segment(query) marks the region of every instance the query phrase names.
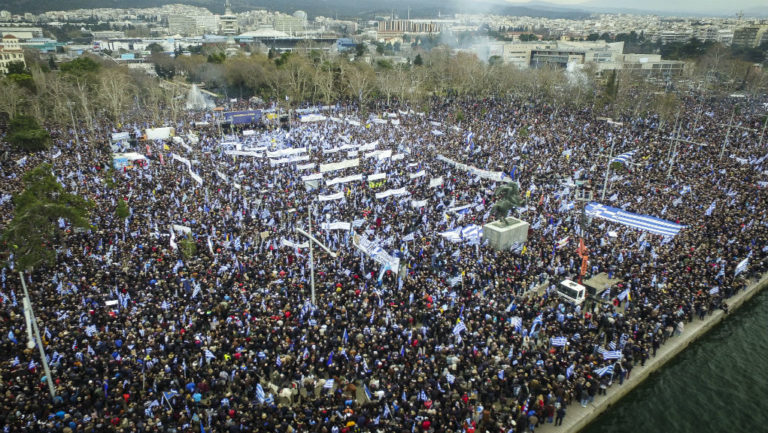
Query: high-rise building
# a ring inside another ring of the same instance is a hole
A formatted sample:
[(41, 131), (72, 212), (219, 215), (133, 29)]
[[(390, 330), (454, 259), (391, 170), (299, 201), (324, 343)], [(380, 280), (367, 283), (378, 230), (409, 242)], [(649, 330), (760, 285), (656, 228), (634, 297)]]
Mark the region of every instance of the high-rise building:
[(732, 46), (737, 47), (753, 48), (758, 46), (761, 42), (764, 34), (768, 31), (768, 26), (745, 26), (734, 30)]
[(230, 36), (237, 35), (238, 33), (237, 17), (232, 13), (230, 1), (226, 0), (225, 5), (225, 13), (219, 19), (220, 26), (221, 30), (221, 34)]
[(197, 34), (197, 24), (194, 17), (179, 15), (170, 15), (168, 18), (168, 26), (170, 34), (178, 34), (184, 36), (191, 36)]

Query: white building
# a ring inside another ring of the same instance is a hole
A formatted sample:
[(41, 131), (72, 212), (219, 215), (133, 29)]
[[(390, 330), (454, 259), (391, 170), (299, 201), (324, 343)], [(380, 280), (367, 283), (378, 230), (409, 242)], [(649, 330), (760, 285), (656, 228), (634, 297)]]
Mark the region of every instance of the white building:
[(26, 65), (22, 48), (19, 44), (19, 40), (14, 35), (6, 34), (2, 38), (2, 45), (0, 45), (0, 73), (4, 74), (8, 73), (8, 64), (15, 62), (20, 62)]

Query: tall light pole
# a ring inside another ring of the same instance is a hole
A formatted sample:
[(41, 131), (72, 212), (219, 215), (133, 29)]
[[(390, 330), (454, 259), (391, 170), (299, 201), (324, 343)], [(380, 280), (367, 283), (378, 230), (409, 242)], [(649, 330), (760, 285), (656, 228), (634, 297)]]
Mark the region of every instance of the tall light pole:
[(308, 217), (309, 233), (297, 227), (295, 231), (308, 238), (309, 242), (310, 256), (309, 258), (310, 268), (311, 296), (311, 301), (313, 305), (316, 305), (315, 300), (315, 290), (314, 271), (313, 248), (312, 244), (316, 243), (333, 258), (337, 258), (337, 254), (332, 251), (326, 246), (312, 235), (312, 227), (311, 223), (312, 217), (312, 207), (311, 204), (308, 208)]
[(79, 146), (80, 145), (78, 132), (77, 131), (77, 125), (74, 118), (72, 108), (73, 102), (69, 101), (67, 103), (71, 117), (72, 122), (76, 140), (77, 145)]
[(615, 142), (613, 134), (611, 137), (611, 147), (605, 175), (601, 201), (605, 202), (605, 197), (607, 189), (608, 178), (610, 171), (610, 166), (613, 160), (613, 154)]
[[(35, 341), (39, 349), (39, 352), (50, 394), (52, 400), (54, 400), (56, 393), (46, 356), (44, 347), (40, 335), (36, 319), (33, 312), (23, 273), (20, 271), (19, 273), (24, 293), (24, 298), (23, 300), (25, 319), (28, 325), (28, 335), (32, 333), (29, 332), (29, 323), (31, 322), (34, 331)], [(28, 341), (27, 345), (28, 349), (33, 347), (35, 343)]]

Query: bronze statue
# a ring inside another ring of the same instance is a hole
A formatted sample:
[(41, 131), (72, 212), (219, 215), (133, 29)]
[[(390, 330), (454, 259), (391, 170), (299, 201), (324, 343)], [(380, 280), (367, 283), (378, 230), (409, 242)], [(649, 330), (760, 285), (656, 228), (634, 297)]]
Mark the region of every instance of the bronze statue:
[(502, 222), (505, 227), (507, 224), (506, 218), (509, 211), (522, 205), (524, 200), (520, 197), (518, 186), (516, 183), (509, 183), (496, 189), (495, 194), (498, 198), (491, 210), (493, 216)]

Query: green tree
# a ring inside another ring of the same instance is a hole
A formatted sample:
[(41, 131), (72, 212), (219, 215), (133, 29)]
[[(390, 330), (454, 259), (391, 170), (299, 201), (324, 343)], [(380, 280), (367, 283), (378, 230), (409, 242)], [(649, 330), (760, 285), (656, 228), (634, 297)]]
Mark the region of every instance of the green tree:
[(186, 236), (179, 241), (179, 248), (183, 255), (185, 259), (189, 259), (195, 256), (197, 252), (197, 248), (195, 242), (188, 236)]
[(8, 129), (7, 141), (17, 150), (27, 152), (34, 152), (44, 150), (49, 148), (51, 140), (49, 133), (44, 129), (40, 127), (36, 119), (33, 117), (25, 115), (17, 115), (10, 121)]
[(367, 49), (365, 45), (366, 44), (360, 43), (355, 46), (356, 57), (362, 57), (365, 53), (367, 50)]
[(417, 54), (414, 59), (413, 64), (416, 66), (422, 66), (423, 64), (423, 60), (420, 54)]
[(126, 201), (124, 199), (120, 198), (116, 207), (115, 213), (117, 217), (123, 220), (129, 216), (130, 214)]
[(61, 217), (73, 227), (90, 228), (89, 216), (93, 203), (77, 195), (66, 192), (53, 175), (51, 164), (41, 164), (24, 175), (23, 180), (25, 190), (12, 199), (15, 206), (14, 217), (2, 233), (2, 239), (9, 252), (13, 254), (15, 262), (23, 270), (31, 270), (36, 266), (55, 263), (56, 254), (55, 249), (60, 237), (58, 221)]
[(18, 61), (10, 62), (7, 66), (7, 75), (16, 74), (29, 74), (29, 70), (25, 66), (24, 62)]
[(159, 44), (155, 42), (153, 42), (146, 47), (147, 50), (154, 54), (155, 53), (160, 53), (164, 51), (163, 47)]
[(89, 73), (98, 71), (100, 69), (101, 65), (89, 57), (80, 57), (71, 61), (60, 64), (60, 71), (76, 76), (81, 76)]

